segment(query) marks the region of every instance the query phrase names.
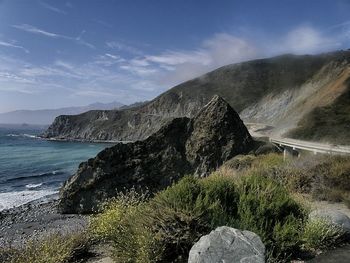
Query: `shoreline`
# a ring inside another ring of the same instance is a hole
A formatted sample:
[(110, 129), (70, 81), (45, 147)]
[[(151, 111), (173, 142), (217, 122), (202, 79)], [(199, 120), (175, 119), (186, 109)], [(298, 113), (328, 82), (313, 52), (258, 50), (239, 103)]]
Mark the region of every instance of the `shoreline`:
[(13, 247), (21, 247), (29, 241), (33, 239), (40, 239), (48, 235), (56, 233), (61, 234), (65, 234), (86, 229), (89, 217), (88, 215), (68, 214), (60, 214), (57, 209), (59, 198), (46, 201), (35, 200), (26, 204), (16, 207), (0, 211), (0, 248)]
[(36, 137), (36, 138), (49, 141), (62, 142), (72, 142), (89, 143), (104, 143), (109, 144), (128, 143), (135, 142), (133, 141), (129, 141), (111, 140), (101, 140), (83, 139), (63, 138), (57, 138), (53, 137), (51, 138), (47, 138), (39, 136)]

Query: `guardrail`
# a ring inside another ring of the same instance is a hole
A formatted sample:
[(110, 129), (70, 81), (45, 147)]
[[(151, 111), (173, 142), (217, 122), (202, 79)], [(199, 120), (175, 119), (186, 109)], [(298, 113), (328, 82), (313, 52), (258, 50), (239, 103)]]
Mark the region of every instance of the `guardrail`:
[(317, 143), (305, 141), (291, 139), (279, 138), (270, 138), (270, 142), (278, 145), (282, 147), (284, 147), (283, 146), (291, 148), (294, 150), (301, 150), (313, 152), (315, 154), (319, 153), (334, 154), (338, 154), (345, 155), (350, 154), (350, 148), (349, 146), (339, 145), (332, 144), (334, 145), (332, 145)]

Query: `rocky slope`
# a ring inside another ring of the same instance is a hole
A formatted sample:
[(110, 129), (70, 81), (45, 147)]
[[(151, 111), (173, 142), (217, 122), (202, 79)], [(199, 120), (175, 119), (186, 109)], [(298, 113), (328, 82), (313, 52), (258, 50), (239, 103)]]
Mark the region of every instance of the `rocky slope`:
[(303, 117), (296, 128), (290, 131), (286, 136), (293, 138), (300, 138), (306, 140), (329, 142), (336, 144), (343, 144), (350, 145), (350, 79), (348, 79), (346, 91), (339, 96), (334, 102), (325, 106), (317, 107)]
[(261, 122), (275, 127), (274, 133), (279, 135), (295, 127), (302, 117), (308, 114), (317, 107), (331, 105), (339, 95), (345, 91), (344, 84), (350, 76), (350, 51), (341, 51), (313, 56), (303, 56), (285, 55), (267, 59), (263, 59), (225, 66), (202, 76), (179, 85), (162, 94), (148, 103), (135, 108), (116, 111), (91, 111), (77, 116), (59, 116), (42, 136), (47, 138), (93, 140), (136, 140), (146, 138), (160, 128), (164, 124), (175, 117), (192, 117), (207, 103), (214, 94), (220, 95), (233, 107), (239, 112), (243, 120), (249, 122)]
[(175, 119), (169, 122), (158, 131), (145, 140), (125, 144), (121, 143), (102, 151), (94, 158), (80, 164), (78, 171), (66, 182), (61, 191), (60, 208), (63, 213), (85, 213), (94, 211), (102, 201), (113, 196), (118, 192), (135, 186), (155, 191), (165, 188), (186, 174), (195, 174), (199, 176), (204, 176), (213, 171), (223, 163), (238, 154), (249, 152), (255, 145), (248, 131), (238, 115), (227, 102), (217, 95), (192, 119), (185, 117)]

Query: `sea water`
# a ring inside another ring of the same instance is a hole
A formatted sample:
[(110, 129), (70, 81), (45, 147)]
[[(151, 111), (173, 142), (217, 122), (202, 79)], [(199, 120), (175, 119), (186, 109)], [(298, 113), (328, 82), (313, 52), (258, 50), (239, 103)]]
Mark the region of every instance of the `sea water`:
[(32, 129), (0, 128), (0, 211), (9, 208), (19, 206), (37, 199), (41, 199), (50, 196), (57, 195), (59, 189), (62, 185), (64, 181), (68, 178), (77, 170), (79, 163), (95, 156), (98, 152), (107, 147), (111, 147), (111, 144), (48, 141), (37, 137), (44, 130), (30, 128)]

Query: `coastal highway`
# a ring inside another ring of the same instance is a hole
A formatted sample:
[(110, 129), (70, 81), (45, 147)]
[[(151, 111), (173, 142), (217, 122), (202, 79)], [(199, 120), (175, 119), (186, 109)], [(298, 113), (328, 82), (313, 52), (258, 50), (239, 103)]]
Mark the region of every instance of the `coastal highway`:
[(320, 153), (346, 155), (350, 155), (350, 146), (339, 145), (318, 143), (306, 141), (292, 139), (286, 138), (276, 138), (270, 137), (269, 139), (271, 143), (273, 143), (284, 148), (289, 148), (295, 150), (301, 150), (313, 152), (315, 154)]
[(326, 154), (350, 155), (350, 146), (345, 145), (341, 145), (321, 143), (300, 140), (287, 138), (283, 138), (272, 134), (270, 131), (273, 131), (275, 127), (263, 123), (259, 123), (245, 122), (245, 124), (248, 128), (252, 136), (257, 138), (261, 137), (268, 138), (270, 142), (283, 148), (288, 151), (288, 149), (297, 151), (299, 150), (312, 152), (315, 154), (319, 153)]

